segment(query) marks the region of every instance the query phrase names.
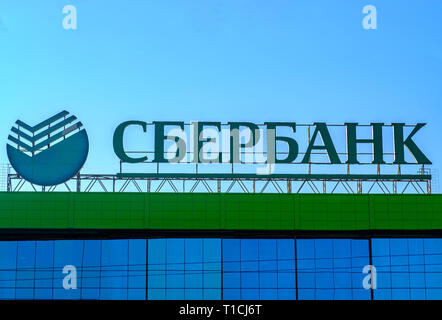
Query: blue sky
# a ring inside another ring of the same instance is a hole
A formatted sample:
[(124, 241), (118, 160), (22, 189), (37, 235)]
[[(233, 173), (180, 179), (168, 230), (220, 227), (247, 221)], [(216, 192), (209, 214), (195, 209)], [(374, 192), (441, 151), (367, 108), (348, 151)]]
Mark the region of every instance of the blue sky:
[[(300, 123), (323, 121), (330, 123), (358, 122), (365, 124), (372, 122), (429, 123), (415, 139), (433, 163), (433, 168), (441, 168), (442, 150), (437, 142), (442, 140), (441, 120), (442, 82), (442, 2), (437, 0), (409, 1), (337, 0), (284, 1), (220, 0), (125, 1), (69, 0), (25, 1), (3, 0), (0, 4), (0, 145), (5, 145), (10, 128), (17, 118), (30, 122), (38, 122), (64, 109), (78, 116), (88, 130), (91, 146), (85, 172), (115, 173), (119, 166), (112, 148), (112, 135), (116, 126), (124, 120), (175, 120), (248, 121), (260, 123), (267, 121), (294, 121)], [(363, 30), (361, 22), (364, 16), (361, 9), (368, 4), (376, 5), (378, 15), (378, 30)], [(62, 8), (69, 4), (76, 6), (78, 30), (64, 30)], [(0, 148), (0, 163), (7, 163), (5, 148)]]

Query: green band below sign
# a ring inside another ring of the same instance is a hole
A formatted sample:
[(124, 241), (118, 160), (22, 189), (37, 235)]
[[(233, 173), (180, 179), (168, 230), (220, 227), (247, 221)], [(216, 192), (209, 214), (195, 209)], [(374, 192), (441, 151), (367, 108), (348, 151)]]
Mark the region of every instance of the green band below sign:
[(442, 195), (371, 195), (363, 194), (353, 195), (331, 194), (285, 194), (167, 193), (68, 193), (10, 192), (0, 194), (0, 229), (26, 228), (35, 229), (86, 229), (195, 230), (322, 230), (352, 231), (365, 230), (442, 230)]

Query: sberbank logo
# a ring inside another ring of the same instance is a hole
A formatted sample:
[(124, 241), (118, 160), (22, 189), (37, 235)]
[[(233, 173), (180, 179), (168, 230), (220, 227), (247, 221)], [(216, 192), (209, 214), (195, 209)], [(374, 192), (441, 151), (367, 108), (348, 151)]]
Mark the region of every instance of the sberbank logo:
[(17, 119), (15, 124), (11, 129), (11, 133), (8, 137), (7, 152), (10, 163), (17, 173), (26, 180), (34, 184), (44, 186), (51, 186), (60, 184), (67, 181), (77, 174), (84, 164), (87, 158), (89, 147), (89, 142), (87, 134), (81, 122), (77, 121), (77, 118), (66, 111), (63, 111), (33, 126)]

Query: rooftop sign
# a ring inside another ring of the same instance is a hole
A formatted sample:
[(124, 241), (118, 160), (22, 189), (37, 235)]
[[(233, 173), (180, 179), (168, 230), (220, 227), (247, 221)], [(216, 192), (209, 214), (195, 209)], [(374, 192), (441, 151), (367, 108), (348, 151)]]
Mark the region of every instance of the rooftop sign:
[[(361, 164), (358, 155), (358, 147), (362, 145), (370, 145), (372, 149), (370, 164), (431, 164), (431, 162), (414, 141), (414, 136), (426, 125), (422, 122), (412, 126), (412, 130), (407, 136), (404, 132), (405, 123), (396, 123), (386, 126), (382, 123), (374, 123), (370, 124), (372, 134), (370, 138), (359, 137), (357, 133), (358, 123), (345, 123), (346, 140), (344, 142), (346, 146), (346, 158), (340, 157), (337, 151), (334, 139), (330, 133), (328, 124), (322, 122), (318, 122), (311, 125), (300, 125), (304, 127), (309, 126), (309, 133), (308, 142), (305, 150), (300, 150), (300, 146), (297, 140), (291, 136), (277, 135), (277, 129), (284, 128), (295, 135), (299, 126), (293, 122), (269, 122), (259, 125), (249, 122), (230, 122), (226, 124), (219, 122), (191, 122), (190, 127), (190, 135), (185, 131), (185, 122), (154, 122), (150, 124), (143, 121), (128, 121), (122, 123), (116, 128), (113, 139), (114, 152), (123, 163), (140, 163), (149, 161), (155, 163), (244, 163), (240, 156), (245, 149), (250, 149), (255, 163), (270, 164), (298, 163), (306, 164), (311, 162), (312, 154), (319, 151), (327, 156), (329, 164)], [(139, 156), (135, 156), (126, 151), (124, 146), (125, 132), (128, 128), (136, 128), (140, 131), (136, 136), (137, 140), (147, 139), (145, 134), (149, 125), (154, 127), (154, 158), (149, 160), (148, 155), (138, 151)], [(394, 149), (394, 157), (389, 163), (384, 154), (384, 139), (383, 135), (384, 127), (392, 130)], [(285, 144), (284, 151), (284, 157), (277, 157), (278, 152), (277, 147), (281, 143)], [(410, 163), (406, 161), (406, 148), (415, 161)], [(169, 149), (165, 149), (165, 142), (169, 143)], [(314, 130), (310, 137), (310, 126)], [(188, 154), (192, 154), (192, 158), (188, 160)], [(261, 159), (256, 159), (258, 154)]]
[[(412, 164), (424, 165), (432, 163), (415, 142), (415, 137), (426, 124), (407, 125), (403, 123), (358, 125), (358, 123), (346, 123), (342, 125), (332, 125), (321, 122), (310, 124), (298, 124), (294, 122), (267, 122), (260, 124), (249, 122), (210, 122), (156, 121), (150, 123), (135, 120), (122, 122), (115, 130), (113, 137), (113, 149), (121, 164), (153, 163), (158, 165), (162, 163), (179, 164), (232, 164), (231, 178), (239, 174), (242, 178), (245, 173), (233, 172), (233, 164), (253, 164), (264, 165), (264, 168), (257, 168), (255, 176), (279, 176), (284, 173), (274, 171), (276, 164), (322, 164), (335, 165), (339, 164), (356, 165), (368, 164), (377, 165), (393, 164), (398, 166)], [(7, 152), (11, 164), (18, 174), (31, 183), (44, 186), (58, 185), (74, 177), (84, 165), (88, 154), (89, 142), (87, 134), (80, 122), (66, 111), (63, 111), (33, 126), (17, 120), (8, 137)], [(148, 177), (153, 174), (152, 170), (139, 173), (130, 172), (122, 173), (121, 166), (119, 175)], [(139, 145), (146, 146), (144, 151), (131, 151), (127, 145), (134, 141)], [(215, 169), (205, 175), (227, 175)], [(338, 127), (343, 133), (338, 136), (332, 132)], [(388, 142), (394, 150), (386, 152), (385, 146)], [(367, 145), (371, 152), (360, 152), (362, 148), (367, 149)], [(345, 145), (345, 152), (337, 151)], [(359, 128), (365, 128), (365, 132), (361, 132)]]
[(83, 166), (87, 158), (89, 147), (89, 142), (87, 134), (81, 122), (77, 121), (77, 118), (66, 111), (63, 111), (33, 126), (26, 123), (20, 120), (16, 121), (15, 126), (11, 128), (11, 134), (8, 136), (7, 153), (10, 163), (16, 172), (20, 174), (26, 180), (34, 184), (45, 186), (57, 185), (65, 182), (73, 177)]

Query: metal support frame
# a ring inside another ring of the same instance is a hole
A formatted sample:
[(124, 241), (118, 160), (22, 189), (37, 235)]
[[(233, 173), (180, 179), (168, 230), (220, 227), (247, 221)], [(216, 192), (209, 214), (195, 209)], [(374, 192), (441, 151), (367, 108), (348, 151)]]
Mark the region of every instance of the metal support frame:
[(155, 175), (138, 177), (98, 174), (79, 174), (64, 184), (39, 189), (16, 174), (9, 173), (7, 179), (7, 192), (31, 191), (54, 192), (58, 191), (77, 192), (159, 192), (192, 193), (196, 192), (211, 193), (215, 192), (220, 193), (258, 193), (335, 193), (360, 194), (364, 193), (399, 194), (410, 193), (431, 194), (431, 175), (425, 175), (400, 178), (378, 175), (366, 178), (336, 177), (325, 178), (320, 176), (310, 175), (297, 177), (280, 175), (274, 176), (249, 176), (245, 175), (239, 176), (190, 176), (185, 174), (163, 175)]

